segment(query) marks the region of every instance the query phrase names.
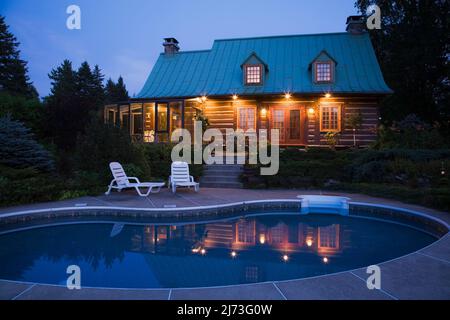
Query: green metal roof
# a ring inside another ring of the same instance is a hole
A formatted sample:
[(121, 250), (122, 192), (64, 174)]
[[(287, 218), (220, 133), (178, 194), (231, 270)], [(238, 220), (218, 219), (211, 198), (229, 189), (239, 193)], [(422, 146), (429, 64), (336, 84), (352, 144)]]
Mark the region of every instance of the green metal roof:
[[(322, 92), (388, 94), (392, 92), (385, 83), (368, 34), (354, 35), (346, 33), (281, 36), (216, 40), (211, 50), (193, 51), (180, 52), (172, 55), (161, 54), (137, 98), (158, 98), (207, 96), (236, 94), (241, 95), (297, 93), (324, 93)], [(315, 84), (312, 80), (311, 71), (308, 64), (323, 51), (327, 52), (337, 63), (334, 84)], [(243, 72), (241, 65), (253, 53), (267, 64), (268, 69), (263, 86), (245, 86), (243, 82)]]

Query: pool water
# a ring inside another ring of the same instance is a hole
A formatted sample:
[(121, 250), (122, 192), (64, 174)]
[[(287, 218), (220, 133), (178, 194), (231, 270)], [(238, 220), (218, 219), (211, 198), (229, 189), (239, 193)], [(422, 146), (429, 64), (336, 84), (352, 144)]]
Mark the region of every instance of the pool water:
[(89, 223), (69, 224), (35, 228), (0, 235), (0, 279), (65, 285), (68, 275), (65, 271), (69, 265), (78, 265), (81, 270), (81, 286), (91, 287), (140, 288), (168, 288), (217, 286), (303, 278), (353, 269), (379, 263), (417, 250), (434, 242), (436, 238), (426, 233), (401, 225), (379, 221), (338, 216), (318, 215), (301, 216), (277, 214), (243, 218), (213, 223), (178, 225), (125, 225), (109, 223)]

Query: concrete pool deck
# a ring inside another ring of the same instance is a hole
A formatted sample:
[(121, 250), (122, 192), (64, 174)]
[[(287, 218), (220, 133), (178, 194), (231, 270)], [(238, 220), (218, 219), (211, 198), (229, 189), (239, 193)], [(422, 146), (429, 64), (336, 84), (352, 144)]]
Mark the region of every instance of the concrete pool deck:
[[(219, 287), (186, 289), (130, 289), (86, 288), (79, 290), (69, 290), (65, 287), (59, 286), (0, 280), (0, 299), (123, 299), (188, 300), (195, 299), (266, 300), (329, 299), (339, 300), (350, 299), (450, 299), (450, 233), (431, 245), (418, 251), (399, 258), (378, 264), (381, 270), (381, 290), (368, 290), (366, 284), (367, 275), (365, 268), (305, 279)], [(419, 212), (441, 220), (450, 225), (450, 214), (409, 204), (357, 194), (350, 194), (338, 192), (322, 192), (318, 190), (259, 190), (237, 189), (215, 189), (201, 188), (199, 194), (189, 190), (180, 190), (175, 195), (165, 189), (158, 194), (152, 194), (147, 198), (139, 197), (133, 192), (114, 193), (109, 196), (87, 197), (57, 202), (36, 204), (0, 209), (0, 216), (20, 211), (81, 206), (143, 208), (193, 207), (232, 203), (242, 201), (276, 199), (294, 199), (301, 194), (318, 194), (348, 196), (353, 201), (387, 205)]]

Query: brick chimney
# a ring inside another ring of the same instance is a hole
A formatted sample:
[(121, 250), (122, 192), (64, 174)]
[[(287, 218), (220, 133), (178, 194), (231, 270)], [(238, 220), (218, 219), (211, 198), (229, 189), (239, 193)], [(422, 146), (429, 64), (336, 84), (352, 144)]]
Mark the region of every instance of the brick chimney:
[(365, 16), (350, 16), (347, 18), (346, 25), (347, 25), (346, 30), (348, 33), (357, 35), (366, 32), (366, 20)]
[(164, 49), (164, 53), (167, 54), (174, 54), (178, 52), (179, 50), (178, 41), (174, 38), (164, 38), (164, 44), (163, 42)]

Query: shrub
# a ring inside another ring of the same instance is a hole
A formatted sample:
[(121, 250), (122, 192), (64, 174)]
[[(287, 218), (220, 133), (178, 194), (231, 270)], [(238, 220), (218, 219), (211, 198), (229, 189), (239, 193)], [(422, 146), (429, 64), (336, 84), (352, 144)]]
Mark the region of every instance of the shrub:
[[(145, 157), (149, 165), (152, 175), (152, 179), (167, 180), (170, 174), (172, 161), (171, 156), (172, 149), (174, 145), (172, 144), (146, 144), (140, 146), (144, 151)], [(198, 179), (202, 173), (202, 165), (190, 164), (190, 174)], [(191, 154), (191, 160), (193, 157)]]
[(98, 174), (98, 179), (101, 184), (105, 184), (111, 177), (109, 166), (109, 162), (119, 162), (125, 167), (131, 169), (130, 165), (136, 166), (132, 170), (139, 168), (139, 178), (144, 180), (151, 177), (150, 168), (147, 162), (143, 148), (139, 145), (132, 143), (128, 133), (115, 126), (104, 124), (96, 119), (92, 119), (86, 128), (84, 134), (80, 135), (77, 141), (74, 166), (77, 171), (94, 173)]
[(378, 136), (377, 140), (374, 144), (374, 148), (379, 149), (403, 148), (408, 149), (438, 149), (449, 145), (439, 131), (439, 126), (431, 126), (423, 122), (416, 115), (409, 115), (402, 121), (396, 123), (391, 127), (380, 126), (378, 130)]

